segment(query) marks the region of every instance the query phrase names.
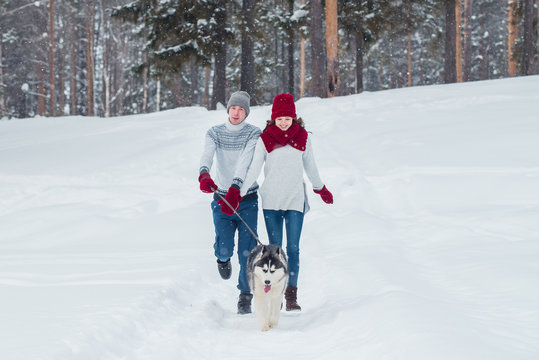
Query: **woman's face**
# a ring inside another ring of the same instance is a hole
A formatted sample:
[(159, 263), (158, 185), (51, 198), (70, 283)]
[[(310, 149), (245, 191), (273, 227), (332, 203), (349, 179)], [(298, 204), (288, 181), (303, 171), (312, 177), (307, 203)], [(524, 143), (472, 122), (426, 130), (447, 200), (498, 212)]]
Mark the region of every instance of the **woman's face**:
[(275, 123), (277, 127), (283, 131), (285, 131), (289, 129), (292, 124), (293, 120), (293, 118), (288, 116), (281, 116), (283, 117), (278, 117), (275, 119)]

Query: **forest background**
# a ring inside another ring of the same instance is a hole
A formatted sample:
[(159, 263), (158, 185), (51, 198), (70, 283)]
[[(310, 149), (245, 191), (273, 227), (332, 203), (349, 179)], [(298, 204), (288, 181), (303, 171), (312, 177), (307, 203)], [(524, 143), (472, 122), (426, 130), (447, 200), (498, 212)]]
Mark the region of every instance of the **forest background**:
[(297, 98), (308, 96), (328, 97), (395, 88), (539, 74), (539, 38), (538, 31), (539, 0), (396, 0), (390, 1), (350, 0), (239, 0), (233, 1), (211, 0), (0, 0), (0, 119), (42, 116), (80, 115), (107, 117), (158, 111), (183, 106), (203, 106), (213, 110), (226, 103), (229, 93), (241, 89), (252, 94), (252, 105), (270, 103), (276, 94), (287, 91)]

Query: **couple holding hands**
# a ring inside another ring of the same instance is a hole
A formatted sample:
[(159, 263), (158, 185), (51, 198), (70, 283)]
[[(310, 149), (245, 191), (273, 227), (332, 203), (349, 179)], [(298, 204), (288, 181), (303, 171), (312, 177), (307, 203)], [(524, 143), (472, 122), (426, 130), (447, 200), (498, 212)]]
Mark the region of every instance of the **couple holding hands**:
[[(206, 133), (204, 148), (200, 163), (199, 178), (200, 190), (205, 193), (215, 193), (211, 205), (216, 235), (214, 245), (215, 254), (219, 273), (224, 280), (231, 277), (231, 265), (230, 260), (234, 253), (235, 233), (239, 233), (237, 251), (240, 268), (237, 287), (240, 291), (238, 303), (238, 314), (250, 314), (252, 296), (247, 279), (246, 266), (248, 256), (257, 243), (250, 230), (257, 233), (258, 205), (258, 192), (260, 196), (269, 243), (282, 246), (284, 224), (287, 237), (286, 246), (289, 268), (289, 281), (285, 293), (286, 311), (302, 310), (297, 301), (297, 288), (299, 268), (299, 245), (304, 216), (309, 207), (303, 175), (304, 171), (312, 184), (315, 193), (319, 194), (325, 203), (333, 204), (333, 197), (320, 178), (313, 152), (311, 140), (301, 118), (296, 115), (294, 100), (292, 94), (279, 94), (274, 98), (271, 116), (264, 130), (245, 122), (250, 110), (250, 95), (243, 90), (232, 94), (227, 104), (228, 122), (211, 127)], [(260, 187), (256, 181), (264, 166), (264, 180)], [(214, 179), (209, 175), (215, 158)]]

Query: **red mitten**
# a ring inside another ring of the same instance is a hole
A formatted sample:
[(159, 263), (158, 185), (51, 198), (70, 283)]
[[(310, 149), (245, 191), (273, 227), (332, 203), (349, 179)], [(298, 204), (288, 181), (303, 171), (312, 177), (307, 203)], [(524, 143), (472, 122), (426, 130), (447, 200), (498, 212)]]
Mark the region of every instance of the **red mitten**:
[(221, 205), (221, 210), (224, 214), (228, 215), (232, 215), (239, 207), (239, 202), (241, 201), (240, 190), (235, 187), (230, 187), (225, 197), (226, 202), (222, 199), (218, 201), (218, 204)]
[(205, 172), (201, 173), (198, 179), (200, 184), (200, 190), (205, 193), (212, 193), (217, 190), (217, 186), (211, 178), (210, 174), (208, 172)]
[(331, 192), (327, 189), (325, 185), (324, 185), (322, 189), (318, 190), (314, 190), (315, 193), (319, 194), (324, 202), (328, 204), (332, 204), (333, 202), (333, 196)]

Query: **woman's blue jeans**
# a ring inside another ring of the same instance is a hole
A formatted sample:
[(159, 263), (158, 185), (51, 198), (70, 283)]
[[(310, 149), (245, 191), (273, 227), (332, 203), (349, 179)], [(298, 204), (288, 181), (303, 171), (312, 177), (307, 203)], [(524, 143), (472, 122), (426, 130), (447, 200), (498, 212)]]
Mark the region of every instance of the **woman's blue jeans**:
[[(238, 233), (238, 243), (237, 252), (240, 268), (237, 288), (242, 292), (250, 293), (250, 288), (247, 280), (246, 269), (247, 259), (251, 251), (257, 244), (256, 240), (243, 222), (235, 214), (228, 216), (221, 211), (221, 207), (215, 199), (211, 204), (216, 235), (214, 244), (215, 256), (221, 261), (226, 261), (232, 257), (234, 253), (235, 237), (236, 230)], [(241, 201), (237, 212), (249, 226), (256, 235), (257, 233), (258, 207), (258, 200), (256, 196), (254, 199)]]
[(268, 210), (264, 209), (263, 211), (265, 222), (270, 244), (275, 244), (282, 247), (283, 237), (283, 221), (285, 224), (287, 237), (286, 250), (289, 266), (289, 281), (287, 285), (297, 287), (299, 268), (299, 242), (301, 234), (304, 216), (303, 212), (292, 210)]

